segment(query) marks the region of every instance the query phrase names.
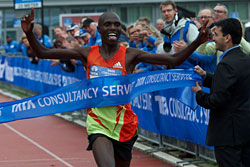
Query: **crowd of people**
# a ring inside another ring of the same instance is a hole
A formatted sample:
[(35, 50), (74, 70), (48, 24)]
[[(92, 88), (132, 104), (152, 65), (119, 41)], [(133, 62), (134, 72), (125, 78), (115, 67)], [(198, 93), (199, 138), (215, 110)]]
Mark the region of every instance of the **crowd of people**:
[[(56, 38), (53, 44), (47, 36), (41, 36), (41, 26), (34, 24), (34, 11), (22, 18), (22, 28), (24, 33), (19, 44), (9, 39), (5, 49), (13, 50), (14, 46), (32, 59), (32, 63), (37, 64), (40, 59), (50, 59), (53, 65), (64, 63), (68, 67), (64, 71), (73, 72), (75, 63), (82, 63), (86, 70), (87, 78), (100, 77), (91, 71), (93, 66), (108, 73), (109, 69), (113, 69), (115, 74), (122, 75), (140, 72), (171, 69), (187, 69), (194, 68), (196, 72), (206, 79), (211, 90), (210, 94), (203, 92), (198, 82), (193, 89), (196, 94), (197, 103), (206, 108), (211, 109), (210, 120), (208, 128), (207, 144), (215, 146), (216, 160), (220, 166), (234, 166), (249, 165), (250, 153), (250, 127), (247, 123), (250, 118), (250, 107), (249, 94), (250, 86), (247, 86), (250, 76), (248, 68), (243, 71), (249, 65), (250, 45), (244, 38), (243, 27), (238, 19), (229, 19), (227, 7), (219, 3), (212, 9), (206, 8), (199, 11), (198, 20), (194, 18), (188, 18), (178, 13), (178, 9), (174, 1), (165, 1), (159, 6), (164, 19), (158, 19), (155, 27), (148, 17), (141, 17), (134, 23), (127, 26), (123, 24), (115, 13), (107, 12), (100, 16), (98, 23), (87, 17), (82, 18), (80, 24), (70, 24), (66, 30), (58, 26), (54, 28)], [(123, 105), (88, 109), (87, 128), (89, 139), (89, 150), (93, 150), (94, 157), (98, 166), (129, 166), (131, 159), (131, 151), (137, 136), (137, 130), (138, 121), (129, 104)], [(230, 59), (234, 54), (240, 54), (240, 60), (234, 56)], [(231, 64), (237, 61), (237, 65)], [(212, 73), (216, 74), (213, 79)]]
[[(157, 19), (154, 25), (147, 16), (138, 18), (136, 22), (129, 25), (122, 24), (122, 32), (119, 41), (121, 45), (131, 48), (137, 48), (152, 53), (162, 53), (166, 52), (171, 53), (176, 53), (182, 50), (195, 40), (199, 32), (200, 27), (207, 22), (207, 27), (212, 27), (214, 22), (227, 18), (228, 12), (227, 7), (221, 4), (217, 4), (214, 9), (208, 8), (201, 9), (198, 14), (197, 18), (190, 18), (183, 16), (182, 12), (179, 13), (176, 4), (172, 1), (166, 1), (161, 4), (160, 9), (162, 12), (163, 19), (161, 18)], [(81, 18), (81, 19), (79, 24), (71, 24), (65, 28), (58, 26), (54, 26), (54, 33), (55, 39), (51, 40), (48, 35), (42, 35), (42, 26), (36, 23), (33, 30), (37, 39), (47, 48), (64, 48), (89, 47), (97, 44), (101, 47), (102, 42), (100, 34), (97, 29), (98, 24), (90, 18), (85, 16)], [(223, 53), (215, 49), (215, 44), (211, 39), (208, 43), (201, 46), (183, 63), (178, 66), (170, 66), (152, 65), (145, 63), (138, 63), (133, 72), (142, 72), (158, 70), (173, 69), (185, 69), (192, 68), (198, 64), (205, 70), (209, 72), (214, 72), (220, 56)], [(29, 57), (32, 64), (36, 64), (40, 61), (32, 52), (24, 33), (18, 42), (12, 39), (8, 35), (6, 38), (7, 43), (4, 45), (6, 53), (10, 53), (14, 54), (18, 52), (25, 56)], [(68, 68), (62, 68), (69, 72), (73, 72), (73, 66), (78, 62), (74, 60), (68, 61), (65, 65), (64, 62), (66, 61), (52, 60), (52, 66), (57, 65)], [(250, 54), (250, 45), (243, 37), (240, 45), (243, 49), (245, 53)]]

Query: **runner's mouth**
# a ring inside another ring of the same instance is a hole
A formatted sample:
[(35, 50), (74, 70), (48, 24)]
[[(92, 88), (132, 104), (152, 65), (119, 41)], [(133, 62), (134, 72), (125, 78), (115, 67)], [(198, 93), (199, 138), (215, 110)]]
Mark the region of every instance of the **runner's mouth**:
[(111, 40), (117, 40), (117, 34), (115, 33), (109, 33), (108, 35), (108, 39)]

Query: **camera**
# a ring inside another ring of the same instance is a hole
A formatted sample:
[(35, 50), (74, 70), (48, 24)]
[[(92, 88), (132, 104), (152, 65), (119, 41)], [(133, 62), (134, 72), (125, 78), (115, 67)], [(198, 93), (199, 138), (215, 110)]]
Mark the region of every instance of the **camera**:
[(144, 39), (144, 34), (139, 34), (139, 38), (142, 39)]
[(169, 42), (164, 42), (163, 47), (164, 51), (166, 52), (170, 52), (172, 48), (172, 44)]

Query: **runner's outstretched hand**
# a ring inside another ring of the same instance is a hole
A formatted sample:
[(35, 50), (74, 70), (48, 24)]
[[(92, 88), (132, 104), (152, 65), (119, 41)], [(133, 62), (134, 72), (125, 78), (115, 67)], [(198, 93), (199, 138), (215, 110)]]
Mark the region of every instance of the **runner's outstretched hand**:
[(199, 35), (197, 39), (201, 44), (207, 41), (209, 41), (207, 40), (211, 37), (209, 35), (211, 31), (207, 28), (208, 20), (201, 28)]
[(33, 29), (34, 23), (34, 10), (32, 7), (31, 12), (31, 14), (28, 14), (23, 17), (22, 17), (21, 21), (21, 25), (24, 32), (27, 33), (31, 33)]

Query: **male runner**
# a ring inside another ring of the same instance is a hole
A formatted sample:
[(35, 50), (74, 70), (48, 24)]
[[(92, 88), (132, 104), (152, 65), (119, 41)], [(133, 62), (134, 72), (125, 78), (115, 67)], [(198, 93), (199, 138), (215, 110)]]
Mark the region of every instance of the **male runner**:
[[(162, 65), (178, 65), (188, 58), (188, 57), (199, 45), (208, 40), (208, 32), (204, 26), (199, 36), (192, 44), (182, 51), (174, 55), (162, 54), (153, 54), (134, 48), (127, 48), (119, 45), (118, 41), (121, 31), (121, 22), (119, 18), (115, 13), (107, 12), (100, 16), (98, 23), (98, 32), (101, 34), (102, 42), (101, 46), (96, 45), (91, 47), (82, 47), (71, 49), (47, 49), (38, 42), (32, 32), (34, 21), (34, 9), (32, 9), (30, 15), (25, 15), (22, 19), (22, 29), (26, 34), (31, 46), (38, 57), (44, 59), (77, 59), (82, 61), (87, 71), (87, 78), (111, 75), (124, 75), (132, 73), (136, 65), (140, 62)], [(92, 149), (96, 163), (100, 167), (129, 167), (131, 159), (131, 154), (133, 145), (137, 137), (137, 128), (138, 122), (136, 114), (131, 109), (130, 104), (124, 105), (112, 106), (88, 109), (87, 124), (86, 126), (89, 137), (89, 145), (88, 149)], [(100, 71), (99, 73), (93, 72), (97, 70)]]

